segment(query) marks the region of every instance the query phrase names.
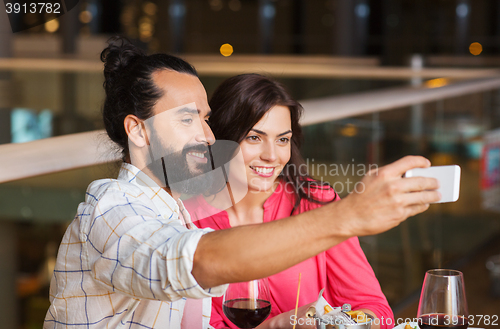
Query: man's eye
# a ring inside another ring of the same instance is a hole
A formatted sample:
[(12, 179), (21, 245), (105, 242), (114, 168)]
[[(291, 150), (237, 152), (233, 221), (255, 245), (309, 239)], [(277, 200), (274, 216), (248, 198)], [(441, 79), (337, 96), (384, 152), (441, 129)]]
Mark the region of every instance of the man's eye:
[(192, 118), (184, 118), (186, 119), (182, 119), (182, 123), (187, 124), (191, 124), (193, 122)]

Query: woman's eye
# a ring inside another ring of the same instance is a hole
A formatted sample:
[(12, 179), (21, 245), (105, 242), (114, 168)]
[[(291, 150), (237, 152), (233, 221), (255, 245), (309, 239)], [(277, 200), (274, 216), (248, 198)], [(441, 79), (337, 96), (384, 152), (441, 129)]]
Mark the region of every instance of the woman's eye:
[(247, 140), (254, 141), (258, 141), (259, 139), (259, 137), (254, 135), (253, 136), (249, 136), (248, 135)]
[(280, 143), (285, 144), (286, 144), (291, 140), (289, 139), (290, 138), (284, 137), (279, 139)]

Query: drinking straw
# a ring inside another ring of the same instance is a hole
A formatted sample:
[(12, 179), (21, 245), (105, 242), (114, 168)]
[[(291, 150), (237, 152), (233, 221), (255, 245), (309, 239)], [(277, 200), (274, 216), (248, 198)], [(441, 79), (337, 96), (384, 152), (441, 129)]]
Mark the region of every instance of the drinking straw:
[(297, 321), (297, 312), (299, 300), (300, 287), (301, 279), (301, 273), (299, 273), (298, 286), (297, 290), (297, 294), (295, 310), (295, 319), (296, 321), (294, 322), (293, 329), (295, 329)]

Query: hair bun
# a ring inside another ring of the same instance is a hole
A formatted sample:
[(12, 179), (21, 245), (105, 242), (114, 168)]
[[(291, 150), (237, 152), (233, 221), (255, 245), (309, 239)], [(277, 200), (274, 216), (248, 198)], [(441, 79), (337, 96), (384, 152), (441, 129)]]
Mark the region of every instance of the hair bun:
[(104, 62), (104, 75), (105, 79), (104, 86), (106, 90), (122, 74), (128, 70), (125, 70), (139, 58), (146, 55), (140, 48), (133, 45), (127, 38), (116, 36), (111, 38), (107, 41), (108, 45), (101, 53), (101, 61)]

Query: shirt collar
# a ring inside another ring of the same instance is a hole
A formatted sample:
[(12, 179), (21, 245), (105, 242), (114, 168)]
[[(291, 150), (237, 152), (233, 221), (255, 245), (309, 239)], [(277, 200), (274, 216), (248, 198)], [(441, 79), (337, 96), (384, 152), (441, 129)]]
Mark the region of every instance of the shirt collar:
[[(137, 186), (150, 198), (161, 213), (174, 213), (179, 215), (179, 206), (172, 196), (161, 187), (152, 179), (146, 174), (136, 167), (127, 163), (123, 163), (118, 176), (118, 180), (123, 180), (128, 182)], [(163, 208), (166, 211), (162, 211)]]

